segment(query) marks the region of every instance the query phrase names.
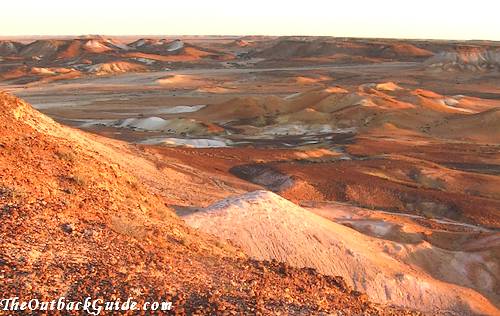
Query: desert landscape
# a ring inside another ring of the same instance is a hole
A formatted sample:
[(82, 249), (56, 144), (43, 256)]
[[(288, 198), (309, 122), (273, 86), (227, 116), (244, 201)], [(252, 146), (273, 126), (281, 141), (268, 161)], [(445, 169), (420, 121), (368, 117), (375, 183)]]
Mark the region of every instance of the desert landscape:
[(172, 302), (174, 315), (499, 315), (500, 305), (500, 41), (416, 40), (311, 36), (91, 36), (7, 37), (0, 39), (0, 291), (7, 297), (67, 297), (78, 300), (88, 297), (133, 297), (140, 301), (161, 297)]

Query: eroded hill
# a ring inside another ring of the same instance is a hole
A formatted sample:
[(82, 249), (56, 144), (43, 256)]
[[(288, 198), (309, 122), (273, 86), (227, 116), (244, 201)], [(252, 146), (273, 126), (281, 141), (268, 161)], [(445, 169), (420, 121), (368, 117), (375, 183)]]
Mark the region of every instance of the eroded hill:
[(1, 92), (0, 97), (0, 187), (1, 214), (0, 237), (1, 292), (6, 296), (17, 296), (24, 298), (52, 299), (62, 295), (75, 300), (87, 297), (116, 297), (132, 295), (139, 301), (153, 298), (173, 300), (175, 314), (236, 312), (247, 314), (264, 313), (309, 314), (333, 312), (340, 309), (347, 314), (408, 314), (404, 312), (371, 304), (364, 296), (353, 291), (339, 278), (323, 276), (310, 269), (296, 269), (280, 263), (249, 260), (237, 249), (189, 228), (172, 212), (160, 195), (153, 193), (146, 183), (135, 176), (132, 168), (135, 163), (144, 166), (143, 173), (154, 169), (146, 159), (138, 155), (126, 144), (105, 139), (62, 126), (34, 110), (21, 100)]

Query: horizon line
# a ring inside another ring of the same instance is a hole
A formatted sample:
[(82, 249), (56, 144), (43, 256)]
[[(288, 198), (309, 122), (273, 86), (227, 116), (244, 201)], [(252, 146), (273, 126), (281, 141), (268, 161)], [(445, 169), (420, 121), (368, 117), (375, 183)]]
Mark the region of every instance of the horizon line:
[(197, 37), (306, 37), (329, 38), (362, 39), (398, 40), (436, 41), (477, 41), (500, 42), (500, 40), (475, 38), (462, 39), (452, 38), (434, 38), (412, 37), (388, 37), (366, 36), (347, 36), (325, 35), (303, 35), (299, 34), (293, 35), (277, 35), (255, 34), (236, 35), (234, 34), (95, 34), (90, 33), (86, 34), (58, 34), (60, 35), (52, 34), (27, 34), (5, 35), (0, 34), (0, 38), (4, 38), (9, 37), (9, 38), (24, 37), (71, 37), (75, 38), (82, 37), (138, 37), (190, 37), (188, 36)]

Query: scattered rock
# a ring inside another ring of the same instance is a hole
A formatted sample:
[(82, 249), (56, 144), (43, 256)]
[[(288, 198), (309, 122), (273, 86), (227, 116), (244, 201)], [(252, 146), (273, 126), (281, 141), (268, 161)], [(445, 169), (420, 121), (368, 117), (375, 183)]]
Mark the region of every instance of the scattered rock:
[(69, 234), (72, 234), (74, 229), (73, 225), (69, 223), (64, 223), (66, 224), (62, 224), (61, 227), (63, 231)]

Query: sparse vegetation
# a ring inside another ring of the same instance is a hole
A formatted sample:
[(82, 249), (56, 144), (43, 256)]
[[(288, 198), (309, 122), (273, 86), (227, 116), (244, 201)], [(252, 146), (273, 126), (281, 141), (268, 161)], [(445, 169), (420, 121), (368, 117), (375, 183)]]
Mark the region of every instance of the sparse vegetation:
[(75, 162), (76, 157), (74, 153), (68, 150), (59, 150), (55, 152), (55, 155), (60, 159), (71, 163)]
[(81, 174), (74, 174), (67, 177), (67, 179), (73, 183), (74, 183), (79, 186), (86, 186), (87, 184), (87, 180), (85, 176)]
[(28, 195), (27, 191), (22, 188), (18, 187), (13, 187), (1, 186), (0, 184), (0, 198), (10, 199), (17, 202), (24, 200)]

